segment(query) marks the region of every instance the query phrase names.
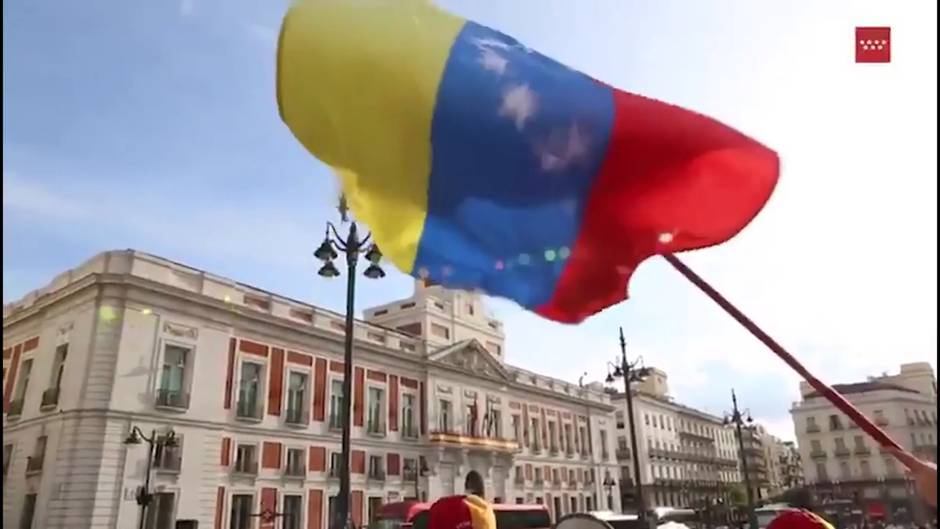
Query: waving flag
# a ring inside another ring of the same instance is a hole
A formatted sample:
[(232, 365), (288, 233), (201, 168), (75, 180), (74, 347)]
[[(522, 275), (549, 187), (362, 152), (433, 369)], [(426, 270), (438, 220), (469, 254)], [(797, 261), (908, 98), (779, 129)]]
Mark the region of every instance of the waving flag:
[(502, 33), (452, 15), (420, 0), (309, 0), (292, 6), (282, 25), (278, 55), (278, 101), (282, 119), (308, 151), (336, 169), (355, 215), (370, 226), (384, 254), (402, 271), (454, 288), (476, 289), (510, 299), (555, 321), (576, 322), (626, 298), (629, 278), (641, 261), (655, 254), (700, 248), (724, 242), (745, 227), (767, 201), (778, 179), (777, 154), (740, 133), (700, 114), (616, 89), (542, 55)]

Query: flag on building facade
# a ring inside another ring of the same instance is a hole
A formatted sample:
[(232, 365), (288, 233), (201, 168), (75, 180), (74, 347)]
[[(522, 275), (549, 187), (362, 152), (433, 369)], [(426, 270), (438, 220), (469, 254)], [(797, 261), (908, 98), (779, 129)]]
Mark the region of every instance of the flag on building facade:
[(385, 256), (404, 272), (454, 288), (475, 289), (512, 300), (552, 320), (575, 323), (626, 298), (629, 278), (641, 261), (655, 254), (702, 248), (726, 241), (746, 226), (768, 200), (779, 176), (777, 154), (746, 136), (701, 114), (614, 88), (559, 63), (490, 28), (456, 17), (420, 0), (313, 0), (297, 2), (284, 19), (278, 50), (277, 94), (281, 117), (304, 147), (338, 172), (352, 211), (370, 227)]

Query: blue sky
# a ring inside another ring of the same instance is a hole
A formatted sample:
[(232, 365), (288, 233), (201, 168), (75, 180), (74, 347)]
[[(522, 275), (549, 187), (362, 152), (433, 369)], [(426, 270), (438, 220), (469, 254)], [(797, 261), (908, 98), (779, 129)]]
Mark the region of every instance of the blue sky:
[[(477, 2), (445, 0), (444, 7), (515, 36), (528, 45), (618, 87), (677, 103), (720, 118), (779, 150), (784, 165), (781, 184), (762, 216), (728, 245), (687, 256), (688, 261), (829, 382), (848, 381), (896, 367), (900, 361), (930, 360), (936, 367), (936, 4), (932, 2), (863, 2), (826, 6), (811, 2), (635, 0)], [(130, 246), (326, 307), (342, 309), (343, 284), (319, 279), (311, 256), (336, 198), (336, 184), (328, 171), (301, 148), (278, 118), (274, 95), (274, 57), (277, 29), (288, 2), (235, 0), (93, 1), (40, 0), (3, 3), (3, 300), (11, 301), (99, 251)], [(490, 305), (507, 324), (509, 360), (516, 364), (574, 381), (584, 371), (599, 379), (617, 350), (617, 326), (624, 325), (632, 352), (668, 372), (675, 397), (718, 413), (726, 409), (731, 385), (754, 413), (780, 435), (793, 437), (787, 410), (796, 393), (796, 376), (662, 263), (654, 260), (643, 266), (632, 281), (633, 299), (575, 327), (549, 323), (499, 300)], [(854, 65), (853, 28), (862, 25), (892, 25), (894, 59), (891, 65)], [(410, 279), (395, 273), (382, 282), (361, 284), (358, 306), (382, 303), (411, 293)]]

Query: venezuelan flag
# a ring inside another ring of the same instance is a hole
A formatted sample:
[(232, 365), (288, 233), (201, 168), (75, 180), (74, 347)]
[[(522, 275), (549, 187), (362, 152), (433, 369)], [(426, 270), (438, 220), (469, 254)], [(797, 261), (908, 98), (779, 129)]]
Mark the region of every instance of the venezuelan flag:
[(652, 255), (706, 247), (725, 241), (744, 228), (766, 203), (779, 177), (777, 154), (746, 136), (705, 116), (614, 88), (559, 63), (490, 28), (456, 17), (420, 0), (306, 0), (291, 7), (283, 22), (278, 50), (277, 92), (280, 115), (297, 139), (318, 158), (336, 169), (355, 216), (369, 225), (384, 254), (402, 271), (454, 288), (476, 289), (506, 298), (555, 321), (576, 322), (626, 298), (628, 280), (639, 263)]

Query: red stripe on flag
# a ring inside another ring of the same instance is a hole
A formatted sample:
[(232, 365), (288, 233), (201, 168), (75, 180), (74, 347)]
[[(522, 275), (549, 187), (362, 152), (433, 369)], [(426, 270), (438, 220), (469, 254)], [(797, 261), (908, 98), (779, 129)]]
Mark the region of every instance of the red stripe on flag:
[(614, 90), (616, 114), (606, 157), (588, 199), (579, 235), (550, 301), (537, 309), (541, 315), (557, 321), (574, 323), (626, 298), (629, 279), (638, 265), (651, 255), (708, 247), (725, 241), (740, 231), (757, 215), (771, 195), (778, 179), (779, 161), (775, 153), (748, 137), (710, 118), (678, 107), (625, 92)]

